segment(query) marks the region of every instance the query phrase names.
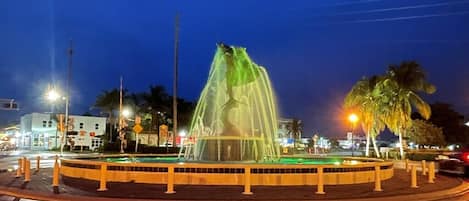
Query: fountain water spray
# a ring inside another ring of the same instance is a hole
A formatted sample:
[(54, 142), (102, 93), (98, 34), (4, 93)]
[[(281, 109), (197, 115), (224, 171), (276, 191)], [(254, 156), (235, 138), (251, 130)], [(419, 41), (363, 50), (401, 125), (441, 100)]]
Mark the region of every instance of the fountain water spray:
[(257, 65), (249, 58), (245, 48), (230, 46), (221, 43), (217, 45), (217, 50), (211, 68), (208, 80), (200, 96), (192, 121), (188, 138), (194, 141), (185, 146), (184, 158), (188, 160), (223, 161), (248, 161), (275, 160), (279, 158), (280, 154), (277, 138), (277, 107), (270, 80), (266, 71), (263, 67)]

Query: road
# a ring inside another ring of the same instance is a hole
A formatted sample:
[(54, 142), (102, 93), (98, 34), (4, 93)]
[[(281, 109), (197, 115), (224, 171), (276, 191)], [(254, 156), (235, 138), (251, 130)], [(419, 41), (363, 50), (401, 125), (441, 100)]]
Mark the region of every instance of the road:
[[(0, 171), (14, 171), (18, 166), (18, 158), (25, 156), (31, 160), (31, 167), (33, 170), (36, 166), (36, 157), (41, 156), (40, 164), (41, 168), (52, 168), (55, 160), (54, 159), (56, 155), (60, 155), (60, 152), (43, 151), (25, 150), (19, 150), (15, 151), (6, 151), (0, 152)], [(469, 191), (460, 195), (456, 195), (455, 197), (443, 199), (450, 201), (469, 201)], [(72, 157), (88, 155), (96, 155), (99, 153), (64, 153), (63, 157)], [(405, 163), (402, 161), (394, 161), (394, 167), (397, 168), (402, 169), (405, 167)], [(0, 201), (7, 200), (11, 201), (12, 200), (29, 200), (27, 199), (15, 199), (11, 197), (3, 195), (0, 195)], [(411, 162), (412, 164), (417, 165), (420, 163), (418, 162)], [(466, 181), (469, 181), (467, 178)]]
[[(18, 150), (14, 151), (0, 151), (0, 171), (14, 171), (18, 166), (18, 158), (23, 157), (28, 157), (31, 161), (31, 168), (34, 169), (37, 163), (37, 156), (41, 156), (40, 165), (41, 168), (52, 168), (55, 160), (55, 156), (60, 155), (60, 153), (56, 152), (36, 150)], [(18, 198), (13, 197), (4, 195), (0, 195), (0, 201), (10, 201), (14, 200), (25, 201), (35, 201), (30, 199)], [(73, 157), (83, 155), (91, 155), (88, 153), (84, 154), (76, 153), (64, 153), (61, 157)], [(96, 152), (92, 155), (97, 154)]]
[[(54, 159), (56, 155), (60, 155), (60, 152), (43, 151), (37, 150), (17, 150), (15, 151), (4, 151), (0, 152), (0, 170), (4, 170), (11, 171), (15, 170), (18, 166), (18, 158), (23, 157), (28, 157), (31, 161), (31, 168), (35, 168), (37, 163), (36, 157), (41, 156), (40, 165), (41, 168), (52, 168), (55, 160)], [(73, 157), (83, 155), (91, 155), (88, 153), (84, 154), (76, 153), (64, 153), (62, 157)], [(92, 153), (93, 156), (98, 153)]]

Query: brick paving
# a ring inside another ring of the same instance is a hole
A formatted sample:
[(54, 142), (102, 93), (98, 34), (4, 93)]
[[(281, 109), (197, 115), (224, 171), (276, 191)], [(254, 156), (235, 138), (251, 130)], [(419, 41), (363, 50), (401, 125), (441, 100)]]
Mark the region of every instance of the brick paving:
[[(165, 194), (166, 185), (139, 184), (131, 183), (108, 183), (108, 191), (102, 192), (97, 192), (98, 182), (94, 181), (84, 180), (69, 178), (62, 178), (60, 184), (60, 196), (68, 196), (72, 195), (87, 196), (105, 198), (116, 198), (139, 199), (180, 200), (325, 200), (344, 199), (367, 198), (376, 198), (389, 196), (418, 194), (439, 191), (456, 187), (462, 183), (462, 179), (454, 177), (441, 175), (437, 174), (436, 179), (434, 184), (428, 184), (425, 176), (418, 175), (418, 182), (419, 188), (410, 188), (410, 175), (403, 170), (395, 169), (395, 173), (393, 178), (388, 180), (382, 181), (383, 192), (373, 192), (374, 183), (347, 185), (325, 185), (325, 195), (319, 195), (315, 194), (316, 186), (292, 186), (282, 187), (252, 186), (253, 195), (242, 195), (243, 186), (227, 186), (175, 185), (176, 194)], [(6, 172), (0, 173), (0, 186), (20, 191), (24, 190), (53, 196), (51, 183), (52, 179), (51, 177), (52, 169), (41, 169), (41, 171), (34, 173), (31, 177), (31, 182), (25, 184), (22, 178), (15, 179), (14, 173)]]

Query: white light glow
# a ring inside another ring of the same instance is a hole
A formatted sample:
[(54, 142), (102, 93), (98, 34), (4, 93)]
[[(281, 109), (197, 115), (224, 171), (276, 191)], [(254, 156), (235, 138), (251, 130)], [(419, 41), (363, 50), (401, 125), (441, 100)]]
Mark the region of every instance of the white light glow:
[(48, 91), (46, 95), (46, 98), (50, 101), (56, 101), (59, 97), (60, 99), (60, 94), (56, 91), (52, 89), (53, 90)]
[(131, 111), (127, 108), (125, 108), (124, 110), (123, 108), (122, 115), (127, 118), (130, 117), (131, 113)]
[(181, 130), (179, 133), (180, 138), (181, 137), (185, 137), (186, 135), (186, 131), (185, 130)]

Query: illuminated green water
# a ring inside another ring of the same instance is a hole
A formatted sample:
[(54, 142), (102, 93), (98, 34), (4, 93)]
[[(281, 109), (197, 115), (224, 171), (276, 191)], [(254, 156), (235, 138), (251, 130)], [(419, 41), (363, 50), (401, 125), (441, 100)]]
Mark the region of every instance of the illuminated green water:
[(229, 46), (218, 44), (207, 82), (201, 94), (195, 110), (188, 137), (196, 141), (184, 147), (181, 152), (186, 160), (205, 161), (252, 161), (275, 160), (279, 159), (280, 152), (277, 140), (277, 106), (269, 77), (265, 69), (252, 61), (248, 55), (245, 48)]
[[(344, 160), (341, 158), (280, 158), (279, 160), (273, 161), (263, 161), (262, 164), (295, 164), (316, 165), (330, 165), (334, 164), (337, 165), (342, 164)], [(169, 163), (188, 162), (186, 161), (182, 161), (175, 157), (137, 157), (133, 158), (125, 157), (115, 157), (110, 158), (106, 158), (96, 159), (102, 161), (120, 163), (130, 163), (134, 162), (147, 163)]]

